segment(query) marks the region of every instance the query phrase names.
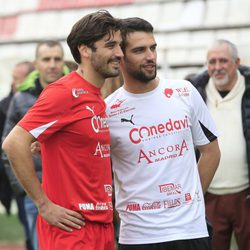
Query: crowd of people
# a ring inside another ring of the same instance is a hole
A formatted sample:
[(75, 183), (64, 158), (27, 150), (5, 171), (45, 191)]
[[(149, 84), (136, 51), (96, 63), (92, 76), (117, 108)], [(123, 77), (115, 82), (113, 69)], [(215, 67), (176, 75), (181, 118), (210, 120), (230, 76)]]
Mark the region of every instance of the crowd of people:
[[(5, 184), (10, 186), (16, 200), (23, 202), (19, 209), (26, 234), (27, 249), (40, 250), (78, 249), (97, 250), (146, 250), (229, 250), (231, 238), (234, 232), (239, 250), (250, 250), (250, 221), (247, 213), (250, 208), (249, 180), (250, 176), (250, 139), (249, 100), (250, 68), (241, 65), (236, 46), (227, 40), (217, 40), (208, 48), (206, 61), (207, 71), (190, 75), (185, 79), (170, 80), (157, 77), (157, 43), (152, 25), (147, 21), (138, 17), (119, 19), (112, 16), (109, 12), (103, 10), (88, 14), (75, 23), (66, 40), (75, 62), (66, 62), (61, 44), (56, 41), (43, 41), (37, 45), (34, 63), (22, 62), (13, 69), (13, 81), (11, 94), (2, 101), (6, 106), (2, 109), (2, 155), (1, 178), (6, 179)], [(1, 196), (8, 210), (10, 199)], [(15, 79), (14, 72), (19, 70), (21, 79)], [(111, 87), (114, 82), (116, 87)]]

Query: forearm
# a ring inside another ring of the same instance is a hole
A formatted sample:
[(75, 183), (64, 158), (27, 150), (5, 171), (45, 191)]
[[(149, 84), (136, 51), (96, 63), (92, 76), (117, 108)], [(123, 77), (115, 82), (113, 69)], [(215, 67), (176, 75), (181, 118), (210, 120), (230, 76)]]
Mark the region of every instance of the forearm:
[(39, 179), (37, 178), (33, 161), (32, 154), (30, 148), (33, 138), (30, 134), (19, 127), (15, 127), (10, 133), (7, 137), (3, 144), (3, 148), (6, 154), (16, 176), (28, 195), (31, 197), (35, 204), (39, 207), (43, 203), (46, 198), (41, 186)]
[(18, 126), (16, 126), (9, 134), (6, 138), (3, 143), (3, 149), (7, 155), (15, 174), (23, 186), (25, 190), (32, 199), (36, 205), (41, 216), (50, 224), (58, 227), (62, 229), (70, 232), (74, 229), (80, 229), (84, 224), (84, 222), (81, 213), (76, 212), (72, 210), (67, 209), (56, 204), (49, 200), (42, 188), (42, 187), (36, 175), (31, 150), (31, 145), (35, 138), (25, 130)]
[(219, 164), (220, 158), (220, 153), (217, 140), (216, 140), (207, 145), (200, 147), (199, 146), (200, 153), (200, 157), (198, 162), (198, 166), (199, 172), (202, 188), (204, 194), (206, 192), (213, 178)]

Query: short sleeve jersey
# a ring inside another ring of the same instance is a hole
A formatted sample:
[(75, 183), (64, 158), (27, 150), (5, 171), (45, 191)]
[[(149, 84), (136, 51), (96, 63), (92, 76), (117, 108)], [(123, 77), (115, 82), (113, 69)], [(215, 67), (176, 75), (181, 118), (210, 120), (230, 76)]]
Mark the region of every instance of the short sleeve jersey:
[(110, 135), (105, 110), (107, 106), (100, 95), (100, 90), (80, 77), (75, 71), (68, 75), (49, 85), (43, 91), (34, 105), (25, 116), (18, 124), (23, 128), (31, 133), (37, 140), (41, 142), (42, 164), (43, 174), (42, 185), (48, 197), (54, 202), (62, 206), (82, 213), (86, 220), (107, 223), (112, 222), (113, 215), (112, 206), (112, 176), (110, 160)]
[(133, 94), (128, 92), (122, 87), (106, 99), (108, 120), (111, 137), (111, 155), (113, 167), (116, 198), (116, 207), (121, 217), (120, 243), (127, 244), (145, 244), (187, 239), (199, 238), (208, 236), (205, 219), (203, 194), (199, 177), (195, 154), (194, 146), (208, 144), (217, 137), (217, 131), (205, 104), (195, 88), (189, 82), (182, 80), (169, 80), (161, 79), (159, 85), (151, 92), (140, 94)]

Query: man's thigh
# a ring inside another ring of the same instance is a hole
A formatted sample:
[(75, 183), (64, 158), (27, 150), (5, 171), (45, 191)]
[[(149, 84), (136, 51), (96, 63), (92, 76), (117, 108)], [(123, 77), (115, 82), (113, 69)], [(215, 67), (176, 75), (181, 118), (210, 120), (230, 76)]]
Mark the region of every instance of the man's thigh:
[(119, 246), (118, 250), (211, 250), (211, 246), (209, 237), (205, 237), (205, 238), (194, 239), (186, 240), (182, 240), (167, 242), (149, 244), (133, 245), (129, 245), (119, 244)]

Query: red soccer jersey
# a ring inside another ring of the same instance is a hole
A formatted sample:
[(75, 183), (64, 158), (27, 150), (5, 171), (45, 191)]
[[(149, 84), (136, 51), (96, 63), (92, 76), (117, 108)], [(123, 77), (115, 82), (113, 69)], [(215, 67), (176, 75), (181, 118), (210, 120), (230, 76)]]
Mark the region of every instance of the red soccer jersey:
[(41, 94), (38, 100), (25, 116), (18, 124), (23, 128), (31, 133), (41, 143), (43, 175), (42, 182), (42, 186), (47, 195), (53, 202), (66, 208), (81, 212), (86, 220), (104, 223), (112, 222), (113, 215), (112, 202), (112, 183), (110, 157), (110, 137), (105, 110), (106, 106), (100, 94), (100, 90), (83, 79), (75, 72), (73, 72), (57, 81), (47, 86)]

